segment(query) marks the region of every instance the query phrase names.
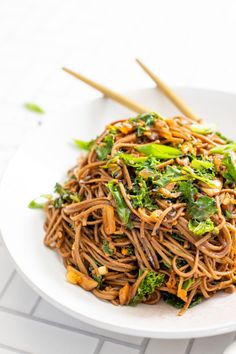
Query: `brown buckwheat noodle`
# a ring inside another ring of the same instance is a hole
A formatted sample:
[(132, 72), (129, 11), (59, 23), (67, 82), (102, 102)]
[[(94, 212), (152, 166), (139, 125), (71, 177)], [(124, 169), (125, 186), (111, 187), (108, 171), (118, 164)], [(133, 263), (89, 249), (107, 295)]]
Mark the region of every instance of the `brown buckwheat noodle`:
[[(140, 116), (132, 120), (121, 120), (109, 125), (93, 144), (89, 152), (79, 160), (77, 165), (68, 172), (68, 179), (63, 186), (67, 192), (77, 196), (77, 200), (65, 198), (59, 207), (55, 202), (60, 196), (48, 201), (45, 206), (46, 218), (44, 244), (57, 252), (62, 259), (67, 270), (67, 280), (91, 292), (100, 299), (109, 301), (116, 305), (129, 305), (139, 296), (137, 303), (156, 304), (161, 299), (175, 301), (182, 314), (196, 298), (209, 298), (221, 289), (231, 293), (234, 289), (236, 270), (236, 229), (235, 186), (233, 182), (229, 182), (222, 176), (226, 168), (221, 154), (211, 154), (211, 148), (227, 144), (223, 138), (214, 132), (202, 134), (192, 130), (192, 123), (187, 118), (179, 117), (164, 120), (150, 114), (154, 119), (150, 125)], [(213, 187), (194, 177), (186, 181), (198, 190), (194, 196), (194, 203), (198, 200), (200, 195), (213, 199), (215, 211), (208, 218), (215, 229), (199, 235), (190, 230), (189, 225), (190, 215), (188, 201), (184, 199), (176, 180), (158, 187), (158, 179), (171, 167), (177, 168), (182, 176), (186, 176), (183, 168), (189, 168), (192, 172), (191, 162), (193, 158), (210, 162), (215, 170), (213, 180), (218, 182), (217, 186)], [(137, 150), (138, 146), (151, 143), (174, 147), (182, 152), (180, 156), (154, 160), (154, 169), (135, 167), (122, 158), (122, 153), (134, 157), (150, 157)], [(147, 183), (149, 195), (152, 200), (152, 208), (133, 203), (135, 177), (140, 176)], [(162, 276), (162, 283), (150, 291), (140, 295), (139, 290), (144, 284), (145, 279), (151, 271)], [(111, 181), (124, 206), (128, 210), (129, 222), (125, 223), (118, 211), (119, 204), (108, 186)], [(157, 182), (157, 187), (152, 187), (148, 180), (152, 176)], [(104, 149), (105, 156), (99, 156), (98, 149)], [(113, 138), (109, 147), (108, 136)]]

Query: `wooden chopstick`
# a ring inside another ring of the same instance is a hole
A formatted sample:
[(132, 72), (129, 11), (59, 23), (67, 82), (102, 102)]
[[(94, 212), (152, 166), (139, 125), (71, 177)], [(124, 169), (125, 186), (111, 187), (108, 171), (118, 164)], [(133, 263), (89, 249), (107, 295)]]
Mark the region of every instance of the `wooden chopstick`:
[(151, 111), (150, 109), (144, 106), (143, 106), (136, 102), (104, 86), (100, 84), (95, 82), (88, 78), (71, 70), (67, 68), (63, 67), (62, 69), (66, 72), (78, 79), (82, 81), (92, 87), (101, 92), (106, 96), (110, 98), (124, 106), (138, 113), (143, 113)]
[(174, 91), (170, 88), (155, 74), (145, 65), (138, 59), (136, 59), (137, 62), (140, 66), (149, 76), (158, 86), (163, 92), (173, 103), (182, 113), (194, 121), (198, 122), (202, 121), (201, 120), (191, 109)]

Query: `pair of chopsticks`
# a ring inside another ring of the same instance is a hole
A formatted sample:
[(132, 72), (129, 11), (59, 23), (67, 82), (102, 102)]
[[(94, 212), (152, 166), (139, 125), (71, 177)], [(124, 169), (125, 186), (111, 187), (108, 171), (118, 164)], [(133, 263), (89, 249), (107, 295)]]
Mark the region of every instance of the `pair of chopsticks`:
[[(114, 91), (88, 78), (69, 69), (64, 67), (63, 70), (73, 76), (87, 84), (97, 90), (101, 92), (106, 96), (121, 104), (134, 111), (138, 113), (144, 113), (152, 110), (134, 101), (129, 98)], [(190, 108), (174, 91), (170, 88), (155, 74), (145, 65), (138, 59), (135, 59), (140, 66), (157, 85), (162, 91), (172, 102), (185, 116), (196, 122), (200, 122), (201, 120)]]

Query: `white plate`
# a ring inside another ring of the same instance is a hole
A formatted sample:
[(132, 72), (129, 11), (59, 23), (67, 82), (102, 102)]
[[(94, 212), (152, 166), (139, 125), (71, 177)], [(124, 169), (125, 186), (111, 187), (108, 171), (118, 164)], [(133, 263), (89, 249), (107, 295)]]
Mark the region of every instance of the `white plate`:
[[(38, 195), (51, 192), (56, 181), (63, 181), (67, 169), (73, 165), (79, 152), (69, 143), (73, 137), (84, 139), (92, 138), (102, 131), (105, 124), (121, 117), (127, 117), (131, 115), (128, 111), (108, 100), (102, 99), (97, 99), (54, 118), (26, 141), (20, 148), (11, 162), (3, 178), (0, 190), (0, 211), (2, 235), (9, 251), (19, 271), (40, 294), (54, 305), (74, 316), (91, 324), (107, 329), (127, 334), (151, 337), (168, 338), (176, 338), (205, 336), (228, 332), (236, 329), (236, 294), (228, 295), (222, 293), (211, 299), (191, 309), (182, 317), (177, 317), (177, 310), (162, 302), (154, 306), (142, 305), (135, 307), (117, 307), (97, 299), (92, 294), (66, 282), (65, 277), (65, 269), (56, 254), (43, 245), (43, 223), (44, 217), (42, 212), (27, 209), (28, 202)], [(218, 123), (220, 129), (225, 133), (234, 138), (236, 110), (236, 96), (229, 94), (211, 91), (185, 88), (177, 90), (197, 112), (212, 122)], [(171, 115), (177, 112), (156, 89), (146, 89), (130, 93), (134, 98), (165, 115)]]

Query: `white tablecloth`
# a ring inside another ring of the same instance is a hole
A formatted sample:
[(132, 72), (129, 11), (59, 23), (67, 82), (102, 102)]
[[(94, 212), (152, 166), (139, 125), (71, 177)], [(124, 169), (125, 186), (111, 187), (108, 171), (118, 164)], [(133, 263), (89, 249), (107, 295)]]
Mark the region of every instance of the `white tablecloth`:
[[(4, 172), (7, 163), (27, 134), (31, 133), (40, 124), (50, 119), (51, 115), (86, 99), (98, 97), (98, 93), (69, 77), (60, 70), (61, 66), (69, 66), (117, 90), (147, 87), (153, 85), (133, 61), (137, 55), (152, 67), (171, 85), (194, 86), (236, 92), (236, 72), (235, 68), (236, 54), (235, 44), (236, 22), (236, 2), (232, 0), (165, 1), (145, 0), (94, 1), (68, 0), (0, 0), (0, 175)], [(234, 339), (235, 333), (202, 339), (180, 340), (158, 340), (120, 335), (95, 328), (74, 319), (57, 310), (42, 299), (27, 285), (16, 272), (4, 247), (1, 243), (0, 248), (0, 353), (70, 354), (75, 353), (126, 354), (222, 354), (224, 349)], [(31, 101), (36, 102), (46, 110), (46, 114), (41, 116), (25, 111), (22, 107), (22, 103)]]

